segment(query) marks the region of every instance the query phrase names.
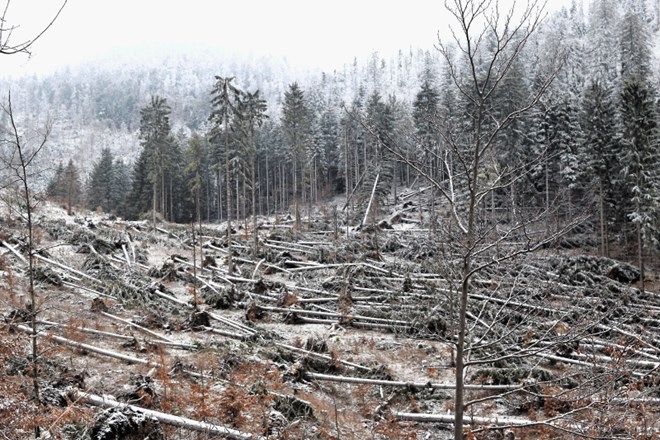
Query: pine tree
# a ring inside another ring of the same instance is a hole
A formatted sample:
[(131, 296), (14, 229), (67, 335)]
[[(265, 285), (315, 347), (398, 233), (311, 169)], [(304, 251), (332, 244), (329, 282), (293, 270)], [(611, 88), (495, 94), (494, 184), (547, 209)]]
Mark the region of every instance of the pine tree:
[(257, 217), (257, 200), (256, 195), (258, 183), (257, 168), (257, 159), (256, 128), (261, 126), (264, 120), (268, 118), (266, 114), (267, 106), (266, 101), (260, 95), (258, 90), (253, 93), (247, 92), (240, 101), (237, 109), (239, 134), (242, 155), (247, 169), (249, 169), (248, 183), (251, 189), (254, 247), (255, 257), (258, 250)]
[(58, 203), (62, 203), (64, 196), (63, 188), (64, 170), (64, 165), (60, 162), (57, 167), (54, 175), (52, 176), (47, 185), (46, 194), (49, 198)]
[(621, 117), (623, 129), (622, 147), (624, 151), (621, 161), (623, 164), (622, 175), (631, 195), (632, 206), (627, 218), (635, 225), (638, 249), (638, 257), (641, 274), (641, 286), (644, 290), (644, 246), (654, 235), (654, 229), (655, 219), (658, 212), (660, 193), (660, 168), (658, 128), (657, 115), (655, 111), (654, 95), (645, 81), (633, 75), (625, 81), (621, 99)]
[(615, 203), (617, 179), (613, 178), (618, 161), (617, 155), (618, 145), (617, 136), (616, 111), (612, 100), (610, 91), (602, 86), (600, 82), (594, 81), (587, 89), (584, 96), (580, 118), (580, 124), (583, 138), (580, 154), (584, 168), (584, 173), (587, 180), (594, 182), (597, 187), (601, 236), (601, 251), (603, 255), (609, 255), (609, 223)]
[(79, 172), (72, 159), (70, 159), (63, 173), (63, 184), (64, 194), (68, 215), (72, 214), (73, 207), (79, 204), (82, 192), (81, 187), (81, 181)]
[(114, 160), (113, 155), (109, 148), (104, 148), (99, 159), (94, 165), (91, 172), (87, 187), (87, 205), (92, 209), (101, 209), (105, 212), (109, 212), (113, 208), (112, 203), (113, 164)]
[(160, 213), (164, 218), (173, 218), (171, 206), (168, 212), (168, 202), (170, 202), (171, 191), (166, 184), (168, 174), (171, 174), (171, 169), (175, 163), (173, 156), (174, 142), (172, 137), (169, 117), (172, 110), (164, 97), (153, 96), (149, 104), (140, 111), (141, 118), (140, 123), (140, 138), (142, 146), (147, 156), (147, 178), (152, 187), (152, 218), (155, 228), (156, 214)]
[(441, 153), (439, 150), (440, 142), (439, 126), (438, 121), (439, 116), (440, 96), (436, 88), (427, 80), (421, 85), (421, 89), (417, 94), (413, 106), (413, 118), (416, 130), (416, 134), (423, 149), (426, 153), (431, 155), (427, 160), (431, 169), (430, 172), (433, 177), (438, 178), (442, 172)]
[(304, 181), (306, 175), (309, 171), (308, 167), (310, 158), (308, 154), (308, 150), (311, 140), (311, 114), (306, 102), (304, 93), (297, 83), (292, 83), (284, 95), (281, 120), (283, 133), (285, 142), (288, 147), (289, 157), (293, 165), (292, 173), (293, 181), (293, 196), (295, 215), (295, 228), (300, 229), (300, 223), (299, 190), (302, 186), (304, 192)]
[[(229, 126), (236, 114), (236, 108), (242, 94), (241, 90), (236, 87), (232, 84), (234, 77), (227, 77), (215, 76), (216, 82), (212, 91), (212, 111), (209, 119), (213, 124), (211, 140), (217, 140), (221, 134), (223, 135), (226, 194), (227, 221), (227, 241), (230, 243), (232, 212), (232, 198), (231, 169), (232, 153), (230, 149), (229, 136), (230, 138)], [(228, 265), (231, 274), (232, 268), (231, 260)]]

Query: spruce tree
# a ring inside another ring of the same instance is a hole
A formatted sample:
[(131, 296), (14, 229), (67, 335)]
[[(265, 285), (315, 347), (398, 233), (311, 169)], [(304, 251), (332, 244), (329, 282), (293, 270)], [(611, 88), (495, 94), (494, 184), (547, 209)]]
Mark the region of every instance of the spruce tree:
[(126, 211), (125, 202), (132, 185), (131, 169), (119, 158), (116, 158), (113, 164), (112, 171), (112, 177), (109, 195), (111, 210), (116, 212), (122, 216), (126, 216)]
[(238, 122), (239, 140), (241, 147), (241, 155), (247, 171), (247, 182), (251, 188), (254, 247), (255, 257), (258, 250), (257, 217), (257, 198), (256, 196), (258, 183), (257, 168), (257, 154), (256, 131), (268, 117), (266, 114), (267, 106), (266, 102), (261, 96), (259, 90), (253, 93), (247, 92), (239, 102), (237, 111), (238, 117)]
[(582, 132), (582, 145), (580, 151), (586, 179), (594, 183), (597, 189), (601, 242), (601, 252), (604, 256), (609, 254), (609, 221), (616, 216), (615, 211), (617, 193), (616, 186), (618, 182), (615, 173), (618, 157), (618, 150), (616, 114), (610, 91), (602, 86), (600, 82), (595, 81), (590, 84), (584, 96), (580, 118), (580, 124)]
[[(233, 155), (230, 149), (230, 125), (236, 115), (237, 105), (242, 94), (241, 90), (232, 84), (234, 77), (227, 77), (215, 76), (216, 82), (212, 91), (212, 100), (211, 98), (212, 111), (209, 119), (213, 124), (212, 134), (211, 139), (216, 142), (222, 134), (224, 153), (224, 162), (227, 218), (227, 241), (230, 243), (232, 213), (231, 163)], [(229, 264), (230, 272), (232, 271), (231, 262)]]
[(440, 144), (439, 119), (440, 95), (435, 86), (427, 80), (425, 80), (413, 103), (413, 118), (416, 131), (416, 135), (421, 146), (428, 156), (426, 159), (430, 169), (430, 173), (433, 177), (442, 179), (443, 168), (441, 151), (439, 150)]
[(104, 148), (99, 159), (94, 165), (91, 172), (87, 187), (87, 204), (90, 209), (100, 209), (105, 212), (110, 212), (112, 205), (112, 198), (113, 166), (114, 158), (112, 153), (109, 148)]
[(64, 195), (63, 189), (64, 169), (64, 165), (60, 162), (57, 167), (54, 175), (52, 176), (47, 185), (46, 194), (50, 199), (58, 203), (62, 203)]
[(63, 173), (63, 188), (68, 214), (71, 215), (73, 211), (73, 207), (80, 203), (81, 193), (81, 181), (79, 172), (72, 159), (70, 159)]
[(152, 186), (149, 181), (148, 177), (149, 161), (149, 154), (147, 150), (143, 149), (137, 159), (133, 166), (130, 191), (126, 197), (125, 204), (124, 215), (129, 219), (136, 220), (143, 214), (148, 212), (152, 204)]
[(635, 227), (638, 249), (638, 259), (641, 273), (642, 291), (644, 288), (644, 245), (655, 236), (654, 229), (656, 216), (658, 212), (660, 192), (660, 168), (658, 128), (657, 115), (655, 111), (654, 95), (645, 81), (633, 75), (625, 81), (621, 99), (621, 117), (623, 129), (622, 147), (623, 153), (621, 158), (623, 179), (631, 195), (631, 207), (628, 217)]
[(300, 189), (303, 185), (308, 168), (309, 160), (308, 150), (311, 139), (311, 113), (306, 102), (304, 93), (297, 83), (292, 83), (284, 94), (284, 98), (281, 121), (283, 134), (285, 142), (288, 148), (289, 157), (293, 165), (292, 173), (293, 183), (293, 196), (295, 215), (295, 225), (296, 229), (300, 229), (300, 214), (299, 199)]
[(160, 213), (165, 219), (173, 218), (171, 206), (171, 185), (167, 185), (167, 176), (172, 174), (173, 164), (177, 163), (173, 158), (174, 142), (172, 137), (169, 117), (172, 110), (164, 97), (153, 96), (149, 104), (140, 111), (140, 139), (147, 158), (147, 178), (152, 187), (152, 219), (155, 227), (156, 214)]

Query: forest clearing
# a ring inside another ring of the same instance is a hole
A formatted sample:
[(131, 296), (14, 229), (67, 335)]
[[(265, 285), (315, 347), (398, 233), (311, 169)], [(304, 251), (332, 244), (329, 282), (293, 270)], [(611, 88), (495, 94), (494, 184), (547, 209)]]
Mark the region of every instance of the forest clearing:
[[(6, 223), (2, 231), (2, 389), (0, 432), (7, 438), (32, 438), (36, 426), (58, 438), (144, 438), (215, 438), (322, 438), (451, 438), (456, 323), (452, 318), (452, 248), (434, 239), (424, 220), (428, 215), (404, 191), (396, 219), (384, 229), (364, 228), (360, 231), (335, 225), (331, 212), (316, 207), (297, 233), (287, 218), (259, 218), (257, 254), (251, 249), (253, 231), (241, 228), (231, 235), (234, 271), (227, 272), (227, 242), (223, 226), (203, 225), (202, 230), (162, 222), (154, 232), (149, 222), (125, 222), (98, 215), (70, 216), (61, 208), (45, 204), (37, 214), (36, 282), (40, 405), (25, 398), (31, 388), (29, 301), (21, 289), (26, 277), (25, 241), (18, 223)], [(652, 438), (658, 433), (658, 369), (660, 365), (660, 294), (636, 288), (640, 272), (634, 266), (570, 248), (582, 238), (573, 232), (564, 243), (494, 267), (475, 278), (468, 315), (471, 339), (466, 382), (466, 427), (474, 438), (537, 438), (572, 438), (579, 433), (596, 438)]]

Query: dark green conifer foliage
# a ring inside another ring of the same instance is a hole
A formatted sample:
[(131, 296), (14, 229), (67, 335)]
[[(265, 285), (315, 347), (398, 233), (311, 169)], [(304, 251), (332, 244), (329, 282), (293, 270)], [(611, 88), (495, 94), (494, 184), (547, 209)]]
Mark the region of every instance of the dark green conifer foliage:
[(46, 193), (48, 197), (57, 202), (65, 205), (70, 216), (74, 207), (80, 203), (82, 190), (79, 172), (71, 158), (65, 168), (60, 162), (57, 168), (55, 174), (48, 183)]
[(175, 187), (175, 178), (178, 174), (176, 168), (179, 162), (180, 156), (171, 133), (170, 118), (171, 109), (163, 97), (153, 96), (149, 104), (140, 111), (141, 118), (140, 125), (140, 136), (141, 144), (147, 156), (147, 179), (152, 187), (152, 219), (155, 219), (157, 212), (166, 220), (175, 220), (176, 214), (173, 191)]
[(131, 181), (132, 181), (130, 193), (127, 195), (125, 203), (124, 214), (128, 219), (138, 219), (142, 214), (146, 213), (151, 209), (152, 203), (152, 186), (148, 179), (148, 151), (143, 149), (133, 167)]
[(256, 131), (268, 117), (266, 114), (267, 107), (267, 103), (261, 96), (259, 90), (253, 93), (247, 92), (239, 102), (237, 110), (237, 116), (238, 136), (240, 148), (240, 154), (243, 164), (245, 183), (249, 186), (251, 194), (251, 203), (253, 234), (254, 243), (253, 250), (255, 257), (258, 250), (257, 217), (257, 188), (259, 184), (258, 180), (257, 167), (258, 156)]
[(304, 191), (304, 184), (306, 176), (309, 172), (310, 157), (308, 153), (312, 134), (311, 113), (306, 101), (304, 93), (297, 83), (292, 83), (284, 95), (284, 99), (281, 122), (284, 140), (288, 148), (289, 158), (292, 163), (293, 197), (296, 222), (296, 228), (300, 228), (300, 193)]
[(60, 161), (54, 175), (52, 176), (47, 185), (46, 194), (49, 198), (60, 203), (64, 195), (62, 189), (63, 191), (64, 167)]
[[(226, 214), (228, 221), (227, 233), (228, 240), (231, 229), (232, 211), (232, 181), (231, 183), (232, 169), (231, 164), (236, 152), (231, 150), (230, 137), (230, 124), (232, 124), (236, 114), (238, 103), (242, 95), (242, 91), (232, 84), (234, 77), (227, 77), (215, 76), (216, 81), (211, 93), (212, 97), (211, 101), (212, 109), (209, 120), (213, 125), (211, 133), (211, 141), (218, 145), (222, 145), (224, 160), (225, 188), (226, 194)], [(220, 168), (219, 163), (216, 167), (218, 181), (220, 176)]]
[(112, 153), (109, 148), (104, 148), (99, 159), (94, 165), (88, 181), (87, 190), (87, 204), (90, 209), (99, 209), (108, 212), (117, 207), (112, 205), (113, 199), (112, 193), (113, 185), (113, 166), (114, 158)]
[[(363, 208), (367, 208), (372, 192), (378, 205), (382, 207), (391, 191), (394, 175), (394, 160), (389, 150), (394, 137), (393, 114), (389, 103), (385, 103), (378, 92), (374, 92), (369, 98), (367, 103), (365, 123), (368, 129), (368, 135), (365, 140), (365, 175), (358, 196), (358, 201)], [(371, 206), (369, 215), (374, 214), (374, 206)]]
[(623, 153), (621, 160), (623, 181), (631, 197), (629, 201), (631, 205), (627, 213), (628, 219), (634, 224), (638, 247), (638, 262), (641, 270), (642, 288), (644, 290), (644, 247), (655, 235), (656, 216), (658, 212), (660, 191), (660, 168), (658, 128), (657, 115), (655, 111), (654, 95), (645, 81), (637, 76), (632, 76), (626, 79), (621, 97), (621, 117), (623, 129), (622, 147)]
[(582, 133), (582, 141), (580, 151), (580, 161), (584, 171), (584, 175), (587, 182), (592, 182), (598, 196), (598, 207), (600, 222), (601, 252), (604, 256), (609, 254), (609, 245), (610, 223), (618, 218), (619, 228), (623, 219), (617, 215), (617, 198), (620, 194), (620, 189), (617, 173), (613, 172), (617, 165), (619, 148), (616, 119), (616, 112), (612, 99), (610, 91), (602, 86), (600, 82), (595, 81), (590, 84), (585, 93), (583, 100), (580, 118), (580, 125)]

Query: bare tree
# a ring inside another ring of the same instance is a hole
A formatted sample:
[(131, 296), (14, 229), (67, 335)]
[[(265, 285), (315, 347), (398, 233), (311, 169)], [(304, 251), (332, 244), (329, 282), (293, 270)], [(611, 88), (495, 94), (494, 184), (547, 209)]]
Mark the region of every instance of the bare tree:
[(34, 148), (26, 145), (32, 142), (19, 130), (15, 118), (10, 95), (9, 93), (7, 103), (1, 107), (8, 119), (10, 125), (0, 141), (2, 145), (2, 159), (7, 177), (3, 187), (13, 187), (20, 193), (24, 207), (24, 217), (27, 229), (28, 293), (30, 300), (30, 316), (32, 331), (32, 373), (34, 394), (35, 398), (39, 399), (38, 368), (37, 325), (37, 297), (34, 286), (34, 231), (33, 217), (34, 205), (32, 196), (31, 183), (34, 174), (32, 170), (35, 159), (47, 142), (51, 127), (47, 125), (43, 133), (38, 134)]
[[(450, 81), (464, 102), (463, 119), (453, 127), (444, 126), (439, 129), (446, 147), (442, 156), (435, 150), (425, 151), (423, 156), (431, 156), (444, 165), (445, 173), (434, 173), (426, 161), (411, 159), (403, 147), (390, 149), (399, 160), (409, 165), (428, 181), (444, 200), (439, 204), (449, 217), (444, 229), (450, 232), (449, 240), (456, 240), (458, 257), (454, 273), (458, 281), (455, 302), (457, 306), (455, 351), (456, 392), (454, 414), (455, 440), (463, 439), (463, 425), (466, 402), (465, 392), (466, 370), (469, 366), (493, 361), (497, 356), (477, 361), (469, 361), (472, 352), (493, 344), (485, 339), (470, 334), (469, 318), (478, 323), (484, 321), (470, 314), (468, 307), (474, 293), (473, 280), (475, 275), (488, 268), (535, 250), (559, 237), (579, 222), (580, 217), (555, 230), (533, 235), (530, 230), (535, 226), (545, 228), (546, 206), (530, 212), (515, 209), (515, 200), (511, 200), (512, 210), (505, 225), (484, 216), (486, 202), (496, 194), (511, 193), (532, 168), (543, 159), (544, 152), (524, 161), (502, 165), (497, 156), (496, 147), (504, 131), (519, 119), (533, 110), (561, 67), (562, 55), (557, 53), (551, 63), (553, 67), (520, 102), (507, 103), (504, 110), (493, 104), (505, 92), (506, 81), (519, 61), (530, 38), (539, 27), (544, 16), (545, 3), (535, 0), (528, 0), (523, 8), (515, 6), (503, 13), (497, 0), (447, 0), (444, 5), (457, 24), (452, 30), (452, 43), (439, 40), (437, 48), (445, 59)], [(532, 352), (528, 351), (517, 356), (530, 356)]]
[(21, 53), (30, 55), (32, 47), (52, 26), (59, 16), (64, 8), (68, 0), (64, 0), (54, 16), (46, 26), (34, 37), (16, 42), (14, 41), (13, 36), (14, 32), (19, 28), (19, 25), (10, 23), (9, 14), (11, 1), (7, 0), (4, 8), (0, 17), (0, 54), (7, 55), (12, 55)]

